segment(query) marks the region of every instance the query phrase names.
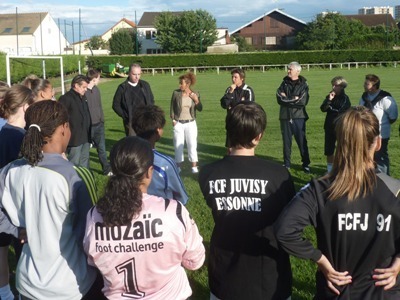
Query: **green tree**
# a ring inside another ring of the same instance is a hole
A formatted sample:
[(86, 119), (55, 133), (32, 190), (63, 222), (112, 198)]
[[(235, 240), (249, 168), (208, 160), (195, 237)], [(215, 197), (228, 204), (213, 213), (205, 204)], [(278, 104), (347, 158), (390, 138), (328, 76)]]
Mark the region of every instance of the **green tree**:
[(329, 13), (324, 16), (318, 16), (315, 20), (311, 22), (297, 35), (296, 40), (299, 49), (310, 50), (329, 50), (352, 49), (382, 49), (391, 47), (395, 38), (397, 29), (389, 29), (392, 31), (389, 35), (388, 30), (384, 26), (370, 27), (365, 26), (361, 21), (357, 20), (348, 19), (340, 14), (334, 13)]
[[(136, 53), (136, 45), (137, 37), (136, 39), (137, 32), (136, 30), (128, 29), (121, 29), (116, 32), (114, 32), (109, 40), (109, 45), (110, 53), (111, 55), (134, 54)], [(138, 41), (138, 52), (140, 52), (141, 45)]]
[(91, 37), (88, 43), (85, 44), (85, 49), (89, 49), (93, 50), (104, 49), (107, 47), (107, 42), (102, 39), (101, 36), (97, 35), (95, 35)]
[(217, 40), (216, 22), (215, 18), (205, 10), (193, 10), (189, 11), (185, 11), (180, 14), (173, 14), (170, 12), (163, 12), (155, 19), (155, 27), (157, 30), (157, 36), (155, 42), (161, 46), (166, 52), (173, 53), (202, 53), (206, 51), (208, 46), (210, 46)]
[(254, 51), (254, 47), (246, 42), (245, 38), (239, 35), (236, 34), (231, 36), (231, 41), (232, 43), (236, 43), (238, 46), (239, 53), (240, 52), (252, 52)]

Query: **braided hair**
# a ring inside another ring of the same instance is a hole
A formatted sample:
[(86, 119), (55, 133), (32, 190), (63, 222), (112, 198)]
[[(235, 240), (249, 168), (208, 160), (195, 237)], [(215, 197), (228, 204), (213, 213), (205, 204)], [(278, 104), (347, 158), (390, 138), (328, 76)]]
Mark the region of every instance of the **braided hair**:
[(68, 113), (65, 107), (60, 102), (49, 100), (43, 100), (35, 103), (29, 106), (25, 114), (26, 128), (26, 132), (21, 147), (21, 153), (25, 158), (29, 164), (33, 166), (43, 159), (42, 148), (53, 135), (58, 126), (68, 123)]

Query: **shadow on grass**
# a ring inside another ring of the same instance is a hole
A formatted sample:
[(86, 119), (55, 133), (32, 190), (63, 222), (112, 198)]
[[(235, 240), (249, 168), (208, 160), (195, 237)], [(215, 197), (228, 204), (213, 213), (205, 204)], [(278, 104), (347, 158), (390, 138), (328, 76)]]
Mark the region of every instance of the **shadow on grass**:
[[(292, 164), (290, 171), (297, 191), (306, 184), (313, 178), (320, 177), (326, 173), (326, 165), (315, 165), (311, 164), (311, 173), (307, 174), (303, 172), (301, 164)], [(224, 157), (227, 153), (227, 149), (222, 142), (221, 145), (198, 143), (197, 150), (198, 148), (198, 153), (199, 165), (200, 167), (213, 162)], [(156, 149), (160, 152), (174, 158), (174, 152), (173, 139), (168, 137), (162, 137), (156, 144)], [(181, 175), (196, 178), (197, 174), (191, 174), (191, 166), (187, 156), (187, 146), (185, 145), (184, 153), (185, 161), (181, 167), (182, 170)], [(282, 164), (282, 161), (274, 157), (266, 155), (258, 154), (256, 150), (256, 156), (260, 158)], [(113, 146), (119, 139), (106, 138), (106, 150), (109, 152)], [(100, 163), (96, 151), (91, 151), (90, 158), (93, 162)], [(120, 139), (124, 137), (124, 130), (111, 130), (112, 131), (121, 133)], [(94, 171), (101, 173), (98, 169)]]

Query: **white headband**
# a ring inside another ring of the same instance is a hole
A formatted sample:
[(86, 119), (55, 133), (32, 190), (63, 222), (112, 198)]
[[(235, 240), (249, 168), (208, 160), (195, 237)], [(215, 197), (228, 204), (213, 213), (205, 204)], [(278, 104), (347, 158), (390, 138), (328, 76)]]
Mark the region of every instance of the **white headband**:
[(29, 128), (34, 127), (36, 127), (40, 133), (41, 131), (41, 129), (39, 125), (35, 124), (31, 124), (29, 127)]

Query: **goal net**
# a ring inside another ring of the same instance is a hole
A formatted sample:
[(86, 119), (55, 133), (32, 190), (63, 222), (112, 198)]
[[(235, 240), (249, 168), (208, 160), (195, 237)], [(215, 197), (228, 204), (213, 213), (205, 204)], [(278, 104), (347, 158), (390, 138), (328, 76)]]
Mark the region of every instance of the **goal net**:
[[(61, 91), (63, 95), (65, 92), (64, 78), (63, 61), (63, 57), (61, 56), (18, 56), (6, 54), (6, 66), (7, 82), (10, 87), (11, 85), (11, 74), (10, 61), (13, 59), (25, 59), (42, 60), (42, 75), (43, 79), (46, 79), (46, 60), (50, 59), (54, 59), (59, 60), (60, 73)], [(34, 74), (37, 75), (39, 74)]]

